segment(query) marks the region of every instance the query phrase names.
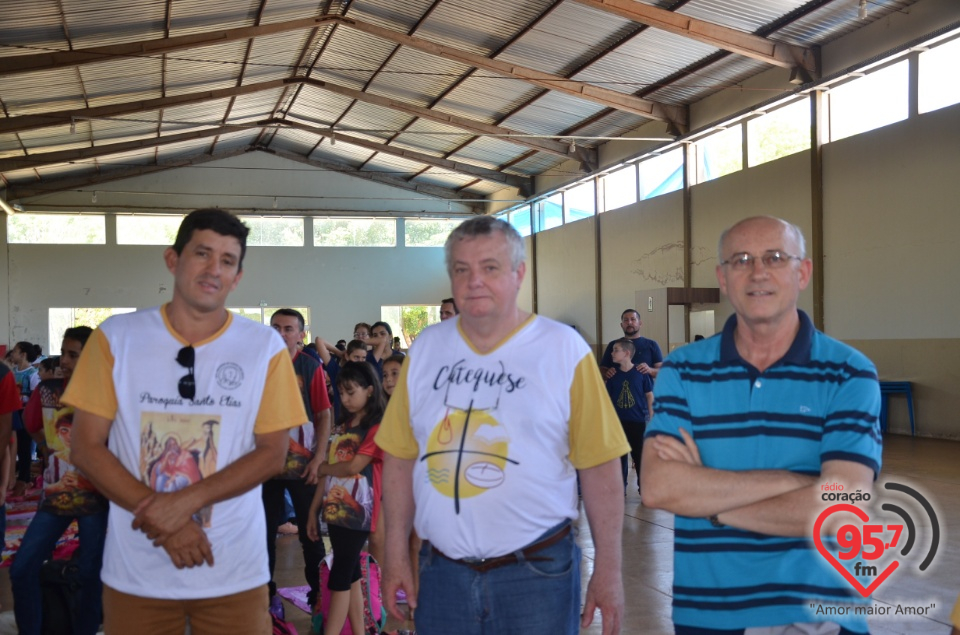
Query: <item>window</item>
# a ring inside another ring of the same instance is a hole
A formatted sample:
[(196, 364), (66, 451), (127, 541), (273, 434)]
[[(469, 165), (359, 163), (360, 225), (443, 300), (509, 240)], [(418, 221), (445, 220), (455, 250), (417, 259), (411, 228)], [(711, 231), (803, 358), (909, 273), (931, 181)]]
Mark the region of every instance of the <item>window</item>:
[(441, 219), (421, 219), (405, 218), (404, 223), (404, 231), (405, 247), (443, 247), (448, 236), (462, 221), (458, 219), (451, 220)]
[(314, 246), (349, 247), (396, 247), (396, 219), (371, 219), (335, 218), (328, 219), (314, 218)]
[(400, 338), (402, 348), (408, 348), (413, 341), (425, 327), (440, 322), (440, 305), (394, 305), (381, 307), (381, 321), (387, 322), (391, 327), (394, 336)]
[(241, 216), (240, 218), (250, 229), (247, 241), (247, 246), (287, 246), (300, 247), (304, 245), (304, 218), (288, 218)]
[(49, 344), (46, 350), (48, 355), (54, 355), (59, 354), (64, 332), (68, 328), (79, 326), (88, 326), (92, 328), (98, 327), (104, 320), (113, 315), (134, 312), (136, 308), (49, 308), (48, 313), (48, 326)]
[(960, 103), (960, 84), (957, 80), (957, 66), (960, 59), (960, 38), (919, 54), (919, 113), (925, 113), (954, 104)]
[(830, 120), (830, 140), (835, 141), (900, 121), (908, 118), (908, 61), (904, 60), (832, 89), (828, 92)]
[(531, 233), (531, 205), (526, 205), (509, 212), (509, 222), (518, 232), (522, 236), (529, 236)]
[(100, 215), (31, 214), (22, 213), (7, 217), (7, 243), (26, 244), (105, 244), (105, 217)]
[(644, 200), (681, 189), (684, 181), (683, 168), (684, 170), (683, 151), (680, 147), (660, 156), (654, 157), (639, 163), (639, 179), (640, 199)]
[(567, 222), (571, 222), (596, 215), (595, 181), (592, 179), (567, 190), (564, 194), (564, 205)]
[(298, 311), (304, 316), (305, 322), (305, 343), (309, 343), (313, 340), (311, 332), (310, 315), (310, 309), (306, 307), (228, 307), (228, 309), (238, 315), (262, 324), (270, 325), (270, 319), (274, 313), (280, 308), (292, 308)]
[(116, 216), (117, 236), (117, 244), (152, 245), (161, 245), (170, 246), (174, 244), (179, 227), (184, 217), (183, 215), (142, 215), (120, 214)]
[(637, 199), (637, 170), (636, 163), (602, 176), (600, 180), (601, 190), (601, 211), (607, 211), (635, 203)]
[(742, 169), (742, 152), (743, 144), (741, 123), (709, 135), (696, 142), (698, 162), (698, 182), (705, 182), (737, 171)]
[(748, 122), (748, 162), (751, 167), (785, 156), (809, 149), (810, 145), (810, 101), (803, 99), (780, 108)]
[(563, 193), (557, 193), (548, 198), (540, 200), (533, 203), (533, 207), (535, 215), (535, 231), (539, 232), (563, 225)]

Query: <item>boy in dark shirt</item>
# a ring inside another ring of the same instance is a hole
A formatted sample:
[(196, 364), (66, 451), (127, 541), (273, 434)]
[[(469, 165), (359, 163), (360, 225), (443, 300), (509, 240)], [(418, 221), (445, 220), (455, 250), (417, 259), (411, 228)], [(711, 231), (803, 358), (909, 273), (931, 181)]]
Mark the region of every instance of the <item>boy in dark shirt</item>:
[[(641, 457), (645, 428), (653, 409), (653, 385), (651, 377), (638, 371), (631, 361), (635, 350), (634, 344), (630, 339), (624, 338), (614, 342), (611, 354), (615, 372), (606, 382), (606, 386), (631, 447), (630, 455), (633, 460), (640, 492), (640, 471)], [(621, 459), (624, 488), (626, 493), (628, 469), (628, 460), (625, 454)]]

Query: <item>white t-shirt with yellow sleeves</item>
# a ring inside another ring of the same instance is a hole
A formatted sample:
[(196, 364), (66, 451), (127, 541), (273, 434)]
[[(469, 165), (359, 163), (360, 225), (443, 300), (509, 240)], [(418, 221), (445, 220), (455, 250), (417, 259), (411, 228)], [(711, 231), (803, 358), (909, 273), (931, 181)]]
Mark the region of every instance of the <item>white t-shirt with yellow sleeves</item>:
[(596, 466), (629, 452), (629, 447), (588, 345), (571, 327), (534, 314), (494, 350), (482, 355), (472, 347), (459, 328), (459, 319), (447, 320), (424, 330), (413, 343), (375, 441), (388, 453), (403, 459), (416, 459), (413, 475), (416, 532), (443, 553), (451, 558), (485, 558), (503, 555), (529, 544), (555, 524), (578, 517), (576, 470)]
[[(255, 449), (255, 434), (283, 430), (303, 424), (307, 419), (289, 355), (279, 335), (269, 327), (229, 315), (223, 328), (206, 341), (194, 343), (196, 392), (194, 400), (182, 399), (177, 384), (188, 371), (176, 362), (177, 354), (188, 343), (171, 329), (163, 307), (110, 317), (88, 340), (63, 400), (76, 408), (112, 420), (108, 447), (129, 472), (156, 491), (175, 492), (213, 474)], [(200, 510), (193, 519), (202, 525), (213, 548), (215, 564), (177, 570), (164, 549), (154, 546), (144, 533), (131, 529), (132, 513), (111, 503), (102, 574), (102, 582), (121, 592), (143, 597), (169, 599), (192, 599), (216, 597), (245, 591), (269, 582), (269, 572), (264, 539), (266, 528), (259, 486), (241, 495)]]

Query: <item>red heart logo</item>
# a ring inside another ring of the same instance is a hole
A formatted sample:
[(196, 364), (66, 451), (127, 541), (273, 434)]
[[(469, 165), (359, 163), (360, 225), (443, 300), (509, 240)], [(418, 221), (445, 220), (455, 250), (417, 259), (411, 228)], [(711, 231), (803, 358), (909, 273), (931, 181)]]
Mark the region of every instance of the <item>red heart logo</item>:
[(899, 561), (894, 560), (878, 575), (868, 587), (864, 587), (842, 564), (834, 555), (830, 553), (822, 543), (821, 528), (827, 517), (838, 512), (847, 512), (852, 513), (858, 517), (866, 524), (869, 520), (868, 513), (853, 505), (847, 504), (835, 504), (825, 509), (818, 517), (814, 525), (813, 536), (816, 547), (819, 552), (865, 599), (899, 567)]

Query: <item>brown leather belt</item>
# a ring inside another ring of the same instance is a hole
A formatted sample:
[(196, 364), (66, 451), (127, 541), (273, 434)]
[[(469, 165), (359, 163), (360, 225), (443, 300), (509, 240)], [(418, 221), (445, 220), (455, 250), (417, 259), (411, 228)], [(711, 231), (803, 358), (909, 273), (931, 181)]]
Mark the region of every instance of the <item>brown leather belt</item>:
[[(504, 566), (518, 563), (519, 559), (516, 553), (512, 553), (498, 557), (477, 559), (452, 559), (431, 545), (432, 553), (451, 561), (468, 567), (479, 572), (484, 572)], [(546, 558), (532, 555), (557, 543), (569, 534), (572, 526), (568, 524), (552, 535), (521, 550), (524, 560), (533, 561), (539, 561), (550, 560)]]

